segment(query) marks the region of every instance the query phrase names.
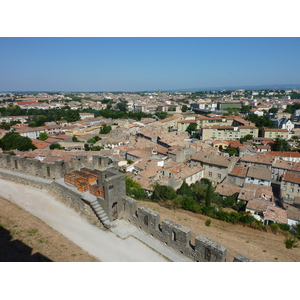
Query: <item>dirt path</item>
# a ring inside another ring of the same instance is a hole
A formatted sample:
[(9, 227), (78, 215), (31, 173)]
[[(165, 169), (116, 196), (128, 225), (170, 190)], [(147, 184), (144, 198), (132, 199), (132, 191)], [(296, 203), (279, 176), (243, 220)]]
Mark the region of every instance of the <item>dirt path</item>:
[(1, 197), (0, 200), (0, 246), (0, 262), (9, 261), (20, 262), (27, 261), (32, 262), (36, 261), (73, 262), (95, 262), (100, 261), (82, 249), (68, 239), (36, 217), (22, 209), (15, 204)]
[(138, 206), (144, 205), (160, 213), (160, 219), (161, 223), (165, 219), (169, 219), (191, 229), (192, 236), (191, 241), (194, 245), (194, 240), (197, 235), (201, 235), (213, 240), (227, 248), (227, 261), (232, 262), (234, 257), (237, 253), (241, 254), (256, 261), (277, 262), (300, 262), (300, 248), (286, 249), (284, 242), (285, 238), (282, 234), (277, 234), (265, 232), (242, 226), (243, 225), (236, 225), (213, 219), (209, 227), (205, 226), (205, 221), (209, 218), (206, 216), (182, 210), (170, 210), (159, 205), (160, 204), (143, 201), (138, 201)]
[[(167, 261), (164, 257), (133, 237), (129, 237), (124, 240), (118, 237), (113, 232), (101, 230), (97, 227), (92, 225), (84, 218), (72, 209), (61, 202), (44, 190), (39, 189), (10, 181), (0, 179), (0, 196), (14, 203), (40, 219), (91, 255), (102, 261), (113, 262), (117, 262), (121, 261), (128, 262)], [(5, 215), (11, 214), (7, 211)], [(36, 225), (33, 229), (36, 229)]]

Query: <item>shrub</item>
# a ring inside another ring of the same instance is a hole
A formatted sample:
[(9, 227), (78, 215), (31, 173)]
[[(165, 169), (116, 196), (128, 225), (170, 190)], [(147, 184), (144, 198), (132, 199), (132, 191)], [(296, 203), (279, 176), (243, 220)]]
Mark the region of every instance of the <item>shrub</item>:
[(277, 234), (280, 229), (279, 225), (277, 223), (274, 223), (270, 224), (271, 229), (273, 233)]
[(298, 246), (298, 240), (294, 237), (290, 236), (292, 237), (288, 237), (284, 240), (286, 241), (284, 242), (287, 249), (297, 248)]
[(207, 219), (205, 222), (205, 226), (209, 227), (211, 223), (211, 219)]
[(279, 228), (284, 231), (290, 231), (291, 227), (289, 224), (278, 223)]

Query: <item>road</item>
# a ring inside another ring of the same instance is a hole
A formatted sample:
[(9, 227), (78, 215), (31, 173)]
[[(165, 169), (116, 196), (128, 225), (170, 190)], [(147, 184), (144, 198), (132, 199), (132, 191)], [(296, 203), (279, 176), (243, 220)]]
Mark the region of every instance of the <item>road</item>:
[(132, 236), (122, 239), (112, 232), (102, 230), (92, 225), (85, 219), (78, 214), (73, 210), (62, 203), (49, 194), (44, 190), (2, 179), (0, 179), (0, 195), (16, 204), (40, 219), (83, 249), (103, 262), (162, 262), (167, 261), (164, 257), (149, 247)]

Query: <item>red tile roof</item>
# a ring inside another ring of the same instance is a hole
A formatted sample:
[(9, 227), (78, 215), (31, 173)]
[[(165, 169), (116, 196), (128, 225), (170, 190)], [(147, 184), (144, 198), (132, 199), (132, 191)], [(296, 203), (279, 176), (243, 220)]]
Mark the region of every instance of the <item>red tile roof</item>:
[(49, 142), (48, 144), (47, 142), (35, 139), (32, 139), (32, 141), (33, 145), (37, 147), (39, 149), (43, 149), (49, 146)]
[(248, 169), (248, 167), (237, 166), (233, 166), (235, 167), (233, 168), (229, 175), (243, 178), (246, 178), (247, 173)]
[(300, 173), (296, 173), (288, 172), (287, 170), (287, 172), (283, 174), (282, 179), (282, 181), (284, 181), (300, 184)]

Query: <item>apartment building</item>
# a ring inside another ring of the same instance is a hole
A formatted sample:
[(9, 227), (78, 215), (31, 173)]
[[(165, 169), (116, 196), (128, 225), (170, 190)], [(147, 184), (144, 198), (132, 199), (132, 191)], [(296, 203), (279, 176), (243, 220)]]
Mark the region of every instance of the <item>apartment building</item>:
[(265, 138), (269, 138), (273, 139), (273, 140), (277, 138), (288, 139), (292, 136), (291, 135), (287, 129), (264, 129), (263, 132), (263, 137)]
[(206, 126), (201, 128), (201, 139), (204, 140), (210, 139), (215, 140), (238, 140), (243, 137), (247, 135), (252, 135), (253, 137), (257, 137), (258, 135), (258, 128), (254, 126), (236, 126), (238, 127), (230, 126)]

